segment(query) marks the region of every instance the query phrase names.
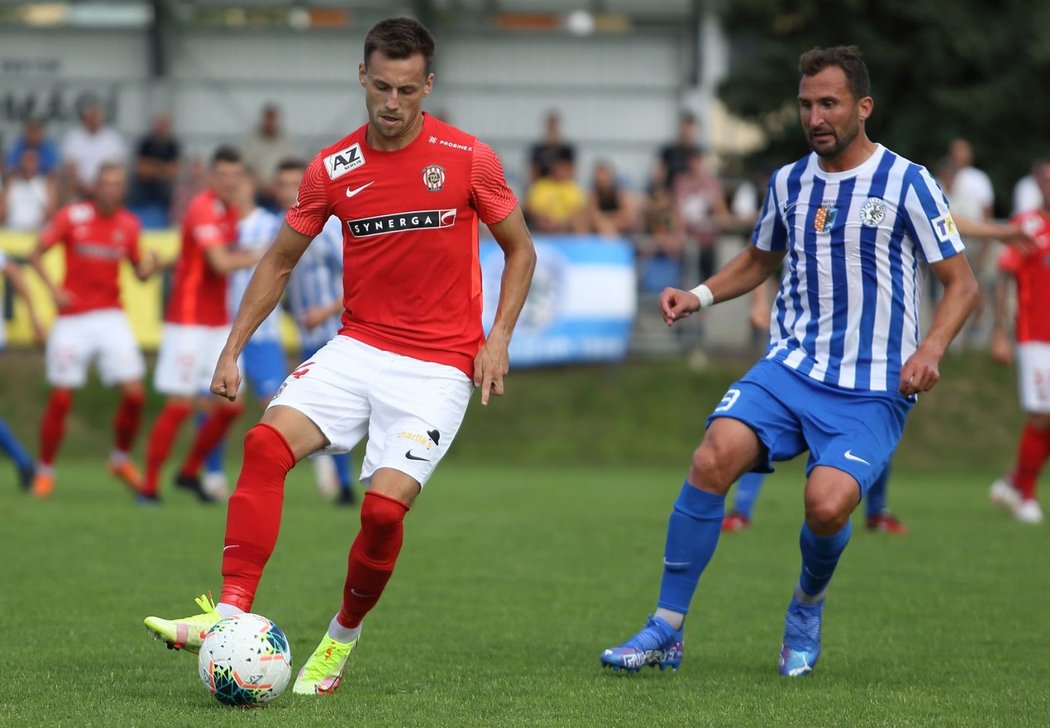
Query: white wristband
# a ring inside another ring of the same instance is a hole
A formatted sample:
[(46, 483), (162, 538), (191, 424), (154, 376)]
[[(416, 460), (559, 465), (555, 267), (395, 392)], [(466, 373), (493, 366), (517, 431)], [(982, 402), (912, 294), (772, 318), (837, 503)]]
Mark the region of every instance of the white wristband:
[(706, 284), (702, 284), (691, 290), (691, 293), (695, 294), (700, 299), (700, 308), (703, 309), (709, 307), (715, 303), (713, 294)]

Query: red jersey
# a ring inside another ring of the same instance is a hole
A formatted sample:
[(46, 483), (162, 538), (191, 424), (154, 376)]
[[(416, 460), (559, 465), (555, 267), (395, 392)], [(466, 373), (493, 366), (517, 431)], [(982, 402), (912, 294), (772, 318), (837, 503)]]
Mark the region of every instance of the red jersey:
[(344, 309), (340, 333), (381, 349), (423, 360), (454, 366), (472, 377), (473, 361), (484, 340), (481, 318), (483, 301), (478, 250), (478, 222), (495, 223), (504, 219), (518, 204), (507, 184), (498, 158), (487, 144), (426, 114), (419, 136), (407, 146), (397, 151), (379, 151), (366, 145), (366, 125), (318, 154), (304, 176), (296, 203), (285, 217), (290, 227), (305, 235), (316, 236), (332, 214), (344, 221)]
[(204, 251), (211, 246), (236, 244), (238, 212), (234, 206), (225, 204), (210, 190), (205, 190), (194, 197), (188, 206), (182, 222), (181, 249), (174, 273), (172, 292), (165, 315), (165, 322), (191, 325), (224, 326), (229, 323), (227, 303), (227, 276), (216, 273), (208, 263)]
[(1021, 253), (1014, 247), (1007, 247), (999, 259), (999, 268), (1015, 276), (1017, 287), (1017, 300), (1016, 339), (1018, 343), (1033, 341), (1050, 342), (1050, 216), (1044, 210), (1033, 210), (1015, 216), (1010, 220), (1035, 240), (1038, 250), (1028, 254)]
[(136, 265), (140, 259), (139, 245), (140, 221), (123, 206), (110, 216), (99, 214), (94, 202), (75, 202), (60, 209), (41, 234), (42, 245), (46, 249), (59, 244), (63, 245), (65, 252), (65, 276), (61, 287), (70, 294), (72, 300), (69, 306), (58, 312), (63, 315), (77, 314), (100, 309), (121, 308), (119, 292), (119, 264), (124, 258)]

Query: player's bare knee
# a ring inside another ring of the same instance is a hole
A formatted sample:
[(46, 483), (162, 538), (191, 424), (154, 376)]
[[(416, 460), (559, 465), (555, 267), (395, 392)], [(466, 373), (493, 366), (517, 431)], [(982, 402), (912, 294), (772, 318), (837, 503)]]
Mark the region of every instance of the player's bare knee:
[(844, 499), (831, 496), (817, 500), (806, 498), (806, 521), (812, 531), (821, 536), (830, 536), (841, 530), (846, 524), (853, 509), (854, 504), (848, 502)]
[(736, 476), (728, 465), (728, 454), (722, 452), (719, 447), (705, 440), (694, 452), (688, 478), (691, 484), (712, 492), (723, 493), (727, 492)]

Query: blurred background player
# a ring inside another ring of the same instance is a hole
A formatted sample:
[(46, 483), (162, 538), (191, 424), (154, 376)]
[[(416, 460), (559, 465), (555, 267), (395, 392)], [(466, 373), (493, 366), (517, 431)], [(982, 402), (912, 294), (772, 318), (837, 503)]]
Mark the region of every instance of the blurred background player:
[[(217, 148), (211, 159), (207, 188), (196, 196), (188, 207), (182, 222), (180, 254), (175, 269), (171, 296), (166, 309), (162, 338), (154, 374), (154, 388), (167, 397), (150, 433), (146, 456), (145, 478), (137, 501), (145, 505), (157, 503), (160, 472), (183, 422), (192, 412), (195, 400), (209, 385), (213, 368), (230, 330), (227, 293), (227, 277), (233, 271), (253, 265), (260, 257), (257, 251), (236, 249), (238, 213), (235, 203), (244, 180), (244, 169), (239, 152), (230, 146)], [(200, 397), (200, 406), (211, 414), (197, 433), (190, 450), (176, 477), (176, 485), (193, 493), (203, 502), (215, 500), (202, 488), (199, 473), (204, 459), (222, 438), (242, 408), (240, 404), (213, 397)]]
[[(343, 308), (343, 222), (336, 216), (332, 216), (307, 248), (291, 273), (286, 291), (286, 303), (297, 328), (301, 348), (300, 361), (306, 363), (326, 344), (339, 333)], [(318, 454), (311, 457), (319, 490), (326, 497), (334, 496), (336, 505), (351, 505), (357, 501), (351, 473), (351, 453)], [(282, 209), (289, 209), (294, 205), (306, 164), (300, 161), (289, 159), (282, 162), (278, 168), (275, 191)]]
[[(4, 418), (0, 415), (0, 450), (12, 460), (18, 472), (18, 481), (23, 490), (30, 490), (35, 472), (35, 466), (32, 458), (18, 439)], [(45, 338), (45, 333), (35, 306), (26, 286), (20, 267), (0, 250), (0, 269), (15, 292), (25, 301), (35, 340), (42, 344)], [(0, 353), (6, 345), (6, 331), (4, 305), (4, 297), (0, 295)]]
[[(433, 86), (434, 39), (421, 24), (406, 17), (378, 22), (368, 33), (358, 79), (364, 89), (369, 122), (323, 150), (310, 164), (284, 226), (254, 275), (215, 371), (212, 391), (232, 399), (240, 388), (237, 359), (253, 328), (277, 305), (292, 267), (334, 213), (345, 221), (344, 315), (341, 333), (287, 379), (260, 422), (246, 434), (242, 472), (229, 504), (222, 570), (223, 588), (218, 605), (201, 596), (202, 614), (174, 621), (148, 616), (145, 626), (171, 647), (199, 650), (202, 632), (223, 617), (250, 610), (279, 531), (286, 475), (296, 462), (324, 447), (349, 451), (368, 434), (362, 480), (370, 485), (361, 502), (361, 527), (349, 552), (341, 607), (295, 681), (293, 692), (312, 695), (331, 693), (338, 687), (348, 658), (359, 641), (362, 621), (378, 602), (392, 574), (404, 540), (404, 517), (457, 434), (473, 389), (480, 388), (482, 405), (503, 392), (503, 377), (509, 369), (508, 343), (530, 285), (536, 254), (523, 217), (494, 152), (479, 140), (422, 112), (421, 105)], [(478, 267), (478, 225), (484, 221), (505, 254), (497, 314), (486, 339), (481, 324), (482, 300)]]
[(1045, 518), (1035, 494), (1038, 478), (1050, 452), (1050, 201), (1050, 161), (1040, 160), (1033, 169), (1033, 176), (1041, 192), (1043, 203), (1041, 208), (1016, 215), (1012, 220), (1034, 238), (1037, 248), (1027, 253), (1016, 247), (1005, 248), (999, 262), (1000, 273), (995, 300), (992, 354), (997, 361), (1007, 364), (1013, 361), (1013, 351), (1006, 329), (1007, 303), (1012, 286), (1017, 301), (1015, 328), (1018, 376), (1021, 404), (1026, 415), (1013, 471), (992, 483), (990, 495), (992, 500), (1008, 509), (1017, 521), (1029, 524), (1041, 524)]
[[(119, 276), (121, 260), (129, 260), (139, 280), (145, 280), (159, 268), (155, 254), (143, 256), (139, 248), (140, 222), (122, 205), (128, 184), (124, 167), (117, 163), (103, 163), (98, 171), (92, 200), (73, 203), (62, 208), (41, 234), (40, 243), (31, 256), (32, 264), (50, 292), (58, 312), (48, 340), (46, 354), (46, 377), (51, 390), (40, 429), (39, 465), (32, 489), (35, 496), (42, 498), (50, 496), (54, 485), (54, 462), (63, 439), (67, 415), (73, 403), (73, 391), (85, 386), (89, 366), (96, 361), (103, 385), (119, 387), (121, 395), (114, 421), (114, 446), (108, 461), (109, 470), (137, 492), (141, 479), (129, 456), (140, 425), (145, 394), (142, 381), (145, 373), (144, 359), (120, 303)], [(55, 284), (43, 263), (43, 253), (60, 244), (65, 254), (65, 276), (61, 285)]]
[[(241, 362), (247, 383), (264, 410), (287, 374), (288, 369), (285, 355), (280, 343), (280, 309), (275, 309), (258, 327), (245, 347)], [(246, 169), (236, 202), (240, 218), (237, 225), (238, 249), (252, 251), (261, 256), (272, 243), (281, 223), (279, 216), (256, 204), (256, 185), (250, 170)], [(210, 495), (219, 499), (226, 496), (226, 477), (223, 469), (224, 439), (210, 451), (206, 459), (202, 487)], [(229, 275), (228, 300), (231, 319), (235, 317), (245, 290), (254, 271), (253, 266), (234, 271)], [(198, 426), (205, 427), (209, 412), (200, 412)]]

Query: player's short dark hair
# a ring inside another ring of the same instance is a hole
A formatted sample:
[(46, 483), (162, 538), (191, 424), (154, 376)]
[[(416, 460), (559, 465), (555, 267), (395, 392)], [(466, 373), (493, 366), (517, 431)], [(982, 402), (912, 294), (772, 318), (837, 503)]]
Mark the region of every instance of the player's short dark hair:
[(230, 145), (220, 145), (213, 154), (211, 160), (211, 167), (215, 167), (219, 163), (229, 163), (240, 164), (243, 160), (241, 153), (237, 148)]
[(289, 157), (287, 158), (281, 159), (276, 168), (276, 172), (279, 173), (289, 171), (295, 171), (300, 172), (305, 171), (307, 165), (305, 161), (299, 158)]
[(813, 76), (829, 67), (836, 66), (840, 67), (846, 75), (847, 83), (854, 98), (858, 100), (865, 97), (870, 96), (870, 81), (867, 67), (863, 60), (860, 49), (855, 45), (821, 48), (817, 47), (803, 53), (799, 60), (799, 69), (803, 76)]
[(420, 53), (425, 59), (425, 75), (429, 76), (432, 71), (436, 49), (436, 42), (427, 28), (414, 19), (402, 17), (384, 19), (372, 27), (366, 36), (364, 46), (364, 63), (367, 68), (372, 53), (377, 51), (387, 58), (397, 60), (406, 59)]

